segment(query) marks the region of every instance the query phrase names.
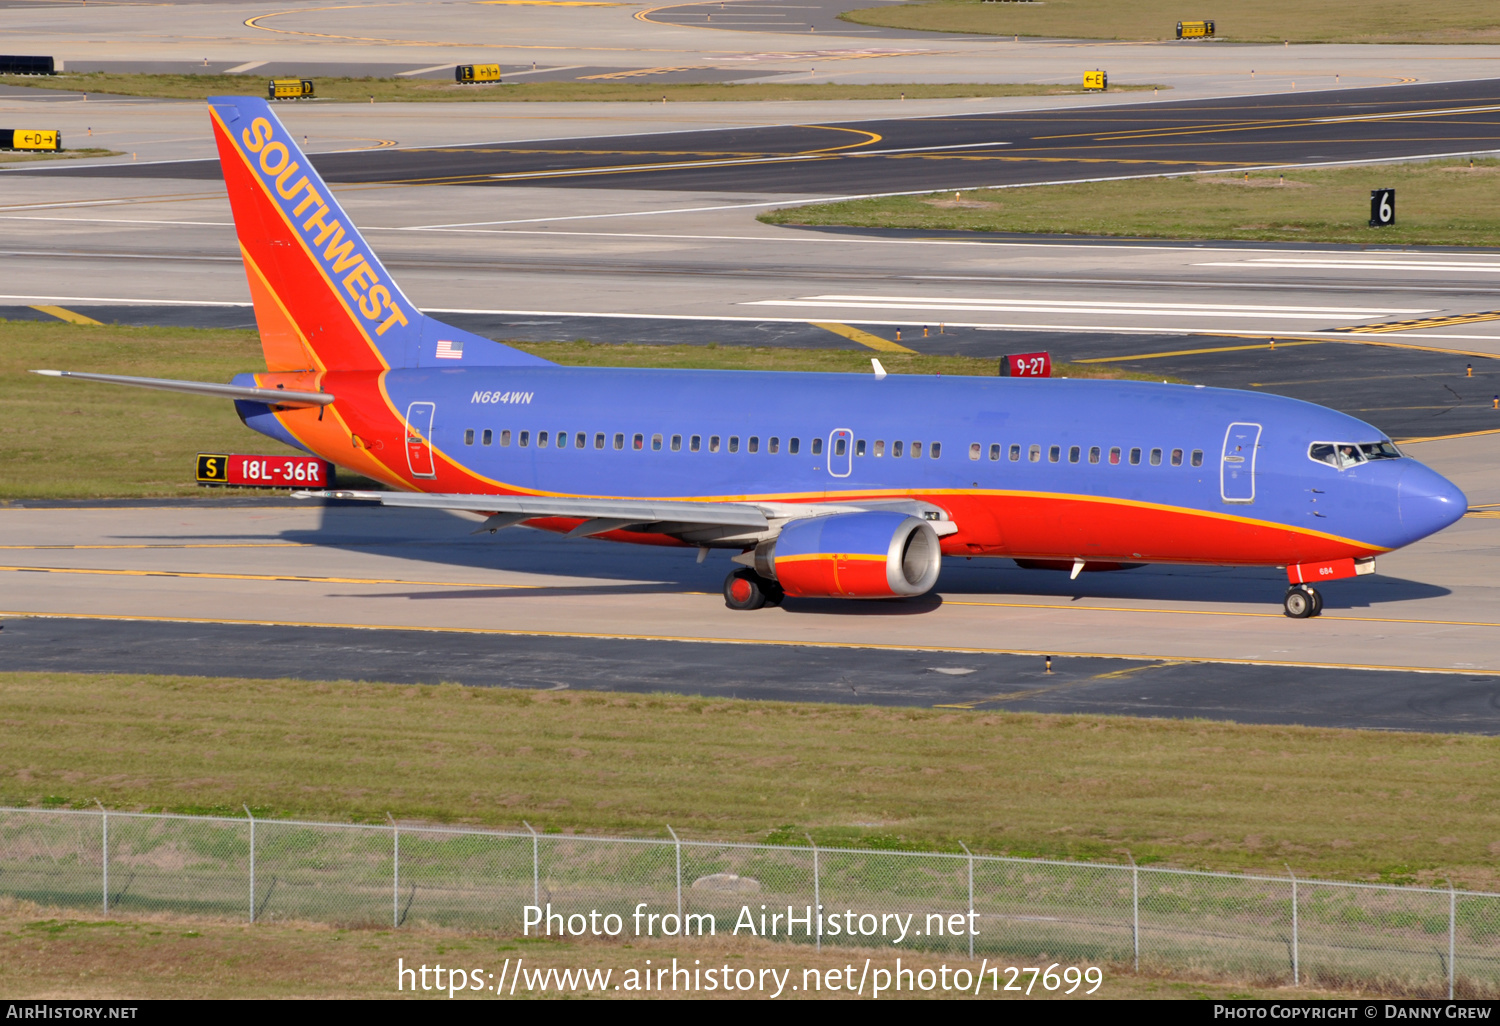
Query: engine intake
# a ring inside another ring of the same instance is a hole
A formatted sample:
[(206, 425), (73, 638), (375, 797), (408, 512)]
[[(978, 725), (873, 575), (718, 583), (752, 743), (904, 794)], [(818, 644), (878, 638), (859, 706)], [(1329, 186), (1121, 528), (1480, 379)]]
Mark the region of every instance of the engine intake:
[(790, 522), (777, 537), (760, 544), (753, 554), (756, 572), (778, 582), (788, 595), (808, 597), (882, 598), (922, 595), (934, 587), (940, 570), (941, 546), (932, 525), (921, 519), (900, 512), (872, 511), (824, 515)]

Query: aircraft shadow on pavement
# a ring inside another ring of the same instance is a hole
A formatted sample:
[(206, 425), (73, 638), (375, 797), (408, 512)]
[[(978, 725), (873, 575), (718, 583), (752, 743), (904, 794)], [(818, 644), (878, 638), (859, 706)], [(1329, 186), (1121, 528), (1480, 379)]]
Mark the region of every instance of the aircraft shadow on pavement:
[[(694, 549), (631, 546), (591, 539), (572, 539), (524, 528), (509, 528), (494, 535), (472, 535), (474, 522), (438, 511), (375, 508), (362, 506), (324, 506), (318, 530), (281, 532), (280, 539), (461, 568), (498, 570), (557, 578), (586, 578), (599, 584), (538, 583), (539, 588), (459, 588), (436, 592), (393, 592), (390, 596), (424, 600), (627, 594), (716, 593), (733, 567), (725, 550), (714, 550), (701, 565)], [(1287, 585), (1284, 573), (1274, 568), (1210, 567), (1152, 565), (1109, 573), (1087, 572), (1070, 581), (1066, 572), (1022, 569), (1006, 559), (945, 557), (937, 591), (921, 598), (897, 602), (793, 599), (784, 607), (789, 612), (837, 613), (843, 615), (911, 615), (936, 611), (944, 602), (979, 597), (1056, 598), (1241, 604), (1249, 602), (1278, 606)], [(1379, 574), (1328, 583), (1322, 590), (1328, 610), (1368, 608), (1388, 603), (1440, 597), (1451, 593), (1439, 586)]]

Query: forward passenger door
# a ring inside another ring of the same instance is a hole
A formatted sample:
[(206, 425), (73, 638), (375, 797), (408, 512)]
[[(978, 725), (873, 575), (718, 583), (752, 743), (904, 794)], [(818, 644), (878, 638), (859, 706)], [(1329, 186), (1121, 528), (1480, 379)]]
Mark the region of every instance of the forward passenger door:
[(1258, 442), (1262, 429), (1262, 425), (1250, 423), (1233, 423), (1227, 428), (1221, 458), (1221, 498), (1224, 503), (1253, 504), (1255, 497), (1255, 468)]

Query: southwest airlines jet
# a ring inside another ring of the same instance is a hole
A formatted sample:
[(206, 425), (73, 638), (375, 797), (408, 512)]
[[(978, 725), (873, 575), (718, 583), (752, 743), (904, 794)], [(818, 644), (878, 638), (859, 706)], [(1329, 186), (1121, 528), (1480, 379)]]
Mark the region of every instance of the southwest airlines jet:
[(884, 598), (920, 595), (935, 587), (943, 555), (1011, 557), (1024, 567), (1101, 571), (1152, 562), (1286, 567), (1290, 584), (1283, 606), (1290, 617), (1316, 616), (1323, 605), (1316, 583), (1373, 572), (1375, 557), (1440, 531), (1465, 513), (1465, 495), (1368, 424), (1319, 406), (1276, 396), (1182, 385), (1086, 380), (888, 376), (874, 360), (871, 375), (563, 367), (427, 317), (405, 297), (264, 99), (219, 96), (208, 103), (267, 366), (223, 384), (52, 371), (41, 373), (231, 398), (249, 428), (389, 485), (393, 490), (320, 493), (396, 506), (478, 512), (490, 533), (512, 525), (642, 544), (735, 550), (724, 600), (733, 609), (754, 609), (789, 596)]

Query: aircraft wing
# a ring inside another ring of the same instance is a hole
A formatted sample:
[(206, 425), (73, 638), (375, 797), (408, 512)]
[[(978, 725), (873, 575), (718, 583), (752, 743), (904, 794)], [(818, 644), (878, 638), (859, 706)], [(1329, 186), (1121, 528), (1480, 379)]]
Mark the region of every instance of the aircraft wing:
[(479, 529), (492, 531), (533, 518), (586, 518), (570, 535), (593, 535), (630, 526), (665, 524), (681, 525), (685, 528), (702, 526), (729, 527), (763, 531), (770, 527), (767, 515), (754, 504), (506, 495), (333, 490), (295, 493), (295, 497), (320, 497), (378, 502), (386, 506), (478, 512), (491, 515)]
[(930, 521), (940, 537), (958, 530), (941, 508), (914, 500), (875, 500), (838, 503), (716, 502), (478, 494), (332, 490), (294, 493), (295, 498), (318, 497), (377, 502), (385, 506), (462, 511), (488, 514), (488, 518), (475, 533), (497, 530), (535, 518), (581, 518), (585, 521), (569, 532), (570, 536), (588, 536), (629, 527), (692, 538), (706, 529), (724, 541), (749, 536), (774, 534), (780, 521), (833, 513), (877, 509), (904, 511)]

